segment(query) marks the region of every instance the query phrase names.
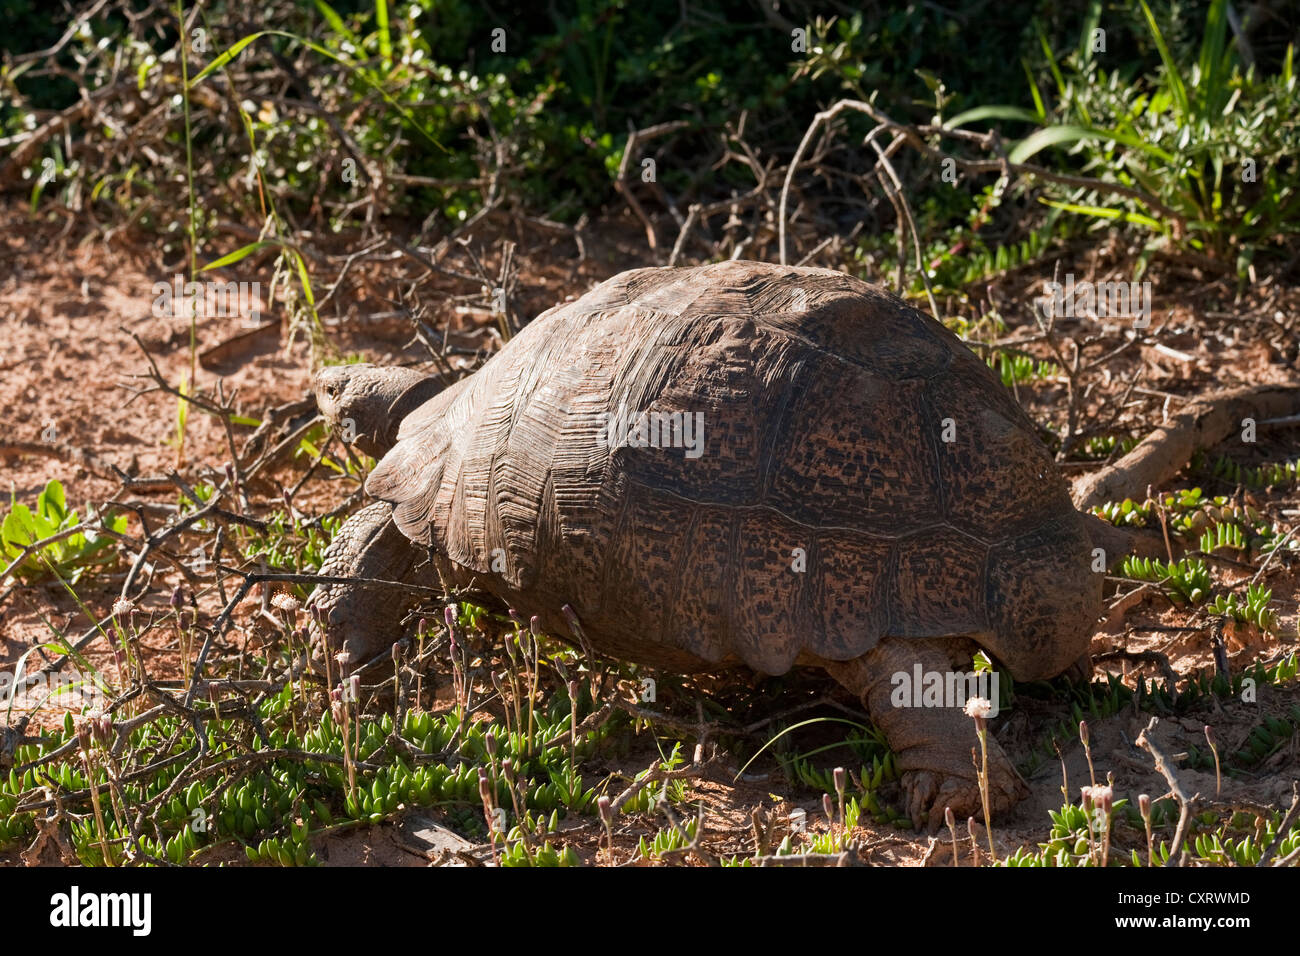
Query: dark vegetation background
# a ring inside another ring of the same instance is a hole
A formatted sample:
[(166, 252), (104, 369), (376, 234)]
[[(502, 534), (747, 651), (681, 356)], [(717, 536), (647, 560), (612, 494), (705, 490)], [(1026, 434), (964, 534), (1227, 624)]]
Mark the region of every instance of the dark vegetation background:
[[(861, 12), (849, 5), (758, 2), (522, 4), (418, 1), (388, 7), (387, 33), (377, 27), (377, 3), (206, 4), (186, 16), (213, 54), (190, 53), (192, 70), (242, 38), (268, 27), (293, 35), (260, 37), (207, 86), (225, 101), (197, 104), (193, 118), (196, 184), (206, 216), (262, 216), (257, 190), (229, 188), (247, 177), (251, 138), (274, 190), (279, 214), (299, 224), (316, 217), (339, 231), (374, 213), (420, 220), (437, 234), (482, 208), (485, 176), (498, 171), (497, 185), (510, 207), (567, 224), (619, 204), (615, 179), (630, 131), (682, 120), (683, 126), (649, 144), (660, 172), (645, 206), (670, 206), (676, 214), (756, 185), (755, 169), (727, 153), (726, 132), (739, 132), (758, 165), (786, 163), (814, 114), (843, 96), (866, 99), (903, 124), (950, 120), (971, 109), (1001, 105), (1042, 112), (1043, 124), (1119, 131), (1151, 145), (1175, 145), (1176, 162), (1146, 169), (1141, 146), (1094, 139), (1061, 142), (1035, 159), (1055, 170), (1141, 185), (1162, 201), (1205, 176), (1228, 180), (1190, 191), (1171, 207), (1193, 216), (1213, 210), (1233, 235), (1211, 241), (1216, 253), (1272, 247), (1293, 231), (1296, 97), (1288, 52), (1300, 23), (1294, 3), (1261, 2), (1209, 19), (1212, 3), (1154, 1), (1150, 7), (1158, 35), (1138, 4), (1033, 2), (871, 5)], [(139, 79), (140, 106), (178, 90), (163, 62), (176, 54), (176, 15), (167, 3), (110, 3), (50, 60), (23, 58), (57, 43), (69, 23), (63, 4), (9, 0), (0, 11), (7, 63), (0, 129), (13, 136), (42, 111), (66, 109), (88, 88)], [(1107, 223), (1058, 216), (1017, 192), (983, 224), (992, 176), (963, 176), (956, 188), (938, 178), (936, 164), (913, 155), (898, 160), (923, 238), (940, 255), (979, 223), (984, 227), (973, 251), (1013, 245), (1044, 228), (1057, 237)], [(57, 142), (48, 151), (61, 185), (128, 208), (137, 222), (167, 235), (188, 206), (175, 195), (182, 150), (142, 157), (133, 144), (84, 138), (66, 156)], [(868, 116), (850, 114), (817, 182), (807, 183), (823, 223), (847, 235), (859, 224), (854, 250), (870, 259), (891, 254), (892, 205), (878, 195), (864, 198), (855, 178), (874, 164), (874, 155), (854, 147), (874, 124)], [(390, 181), (376, 208), (351, 206), (352, 189), (337, 173), (347, 152), (319, 110), (329, 111), (387, 176), (429, 177), (446, 185)], [(1174, 93), (1171, 74), (1192, 85), (1206, 109), (1152, 101)], [(1234, 160), (1250, 154), (1260, 161), (1262, 181), (1250, 188), (1235, 175)], [(1104, 194), (1047, 187), (1054, 198), (1112, 206)], [(1025, 136), (1033, 126), (994, 116), (1006, 139)], [(792, 53), (791, 29), (809, 29), (809, 54)], [(162, 137), (175, 147), (185, 131), (170, 121)], [(1092, 52), (1091, 29), (1105, 30), (1105, 53)], [(505, 52), (493, 52), (493, 28), (505, 29)], [(1161, 62), (1162, 41), (1175, 68)]]

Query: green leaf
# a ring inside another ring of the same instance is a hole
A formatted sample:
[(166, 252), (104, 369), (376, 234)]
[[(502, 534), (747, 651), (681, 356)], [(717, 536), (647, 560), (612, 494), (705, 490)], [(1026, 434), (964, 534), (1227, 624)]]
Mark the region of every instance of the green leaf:
[(1178, 118), (1186, 122), (1192, 118), (1187, 93), (1176, 62), (1173, 58), (1146, 0), (1138, 0), (1151, 32), (1166, 71), (1166, 82), (1179, 114)]
[(246, 36), (238, 40), (223, 52), (191, 80), (189, 85), (191, 89), (212, 73), (223, 68), (240, 54), (247, 47), (252, 43), (263, 36), (272, 35), (293, 36), (283, 31), (263, 30)]
[(322, 0), (315, 0), (315, 5), (327, 22), (333, 32), (344, 37), (355, 46), (360, 46), (359, 42), (355, 34), (349, 30), (340, 16), (330, 5)]
[(445, 153), (449, 152), (409, 110), (398, 102), (370, 76), (368, 72), (346, 59), (318, 44), (287, 31), (267, 29), (247, 36), (236, 42), (190, 81), (191, 88), (215, 71), (223, 67), (237, 56), (253, 41), (266, 36), (280, 36), (296, 41), (316, 53), (339, 64), (357, 76), (380, 95), (384, 100), (391, 107), (432, 144)]
[(1021, 64), (1029, 83), (1030, 91), (1032, 97), (1034, 101), (1036, 115), (1039, 121), (1045, 121), (1047, 115), (1045, 105), (1036, 78), (1035, 78), (1027, 60), (1022, 57)]
[(392, 47), (391, 34), (389, 25), (388, 8), (386, 0), (376, 0), (376, 20), (379, 32), (379, 41), (380, 53), (386, 68), (391, 67), (392, 55)]
[(1044, 114), (1041, 108), (1041, 101), (1035, 88), (1034, 95), (1040, 109), (1038, 113), (1021, 107), (998, 105), (976, 107), (958, 114), (944, 123), (944, 129), (958, 128), (967, 124), (985, 119), (1001, 119), (1014, 120), (1037, 124), (1043, 120)]
[(16, 502), (0, 528), (0, 532), (3, 536), (6, 546), (10, 547), (17, 546), (11, 553), (16, 554), (24, 546), (32, 543), (36, 540), (34, 523), (29, 509), (24, 505)]
[(1140, 150), (1171, 164), (1175, 162), (1173, 155), (1146, 142), (1142, 139), (1116, 130), (1107, 130), (1064, 124), (1045, 128), (1034, 133), (1019, 142), (1011, 151), (1008, 158), (1011, 163), (1020, 164), (1044, 149), (1089, 140), (1116, 142)]
[(255, 252), (263, 248), (281, 246), (280, 242), (263, 240), (251, 243), (240, 248), (220, 258), (201, 267), (200, 272), (218, 268), (222, 268), (240, 261)]
[(61, 483), (56, 479), (52, 479), (47, 484), (38, 497), (37, 508), (38, 515), (53, 521), (53, 530), (48, 533), (54, 533), (67, 517), (65, 494)]
[(1197, 84), (1197, 96), (1202, 116), (1220, 112), (1230, 93), (1228, 86), (1223, 80), (1227, 61), (1224, 56), (1227, 26), (1226, 0), (1213, 0), (1208, 10), (1199, 61), (1199, 78)]
[(294, 258), (305, 298), (314, 311), (315, 303), (315, 299), (310, 279), (306, 267), (305, 262), (300, 254), (294, 249), (288, 250)]
[(1051, 207), (1078, 214), (1092, 216), (1103, 219), (1122, 221), (1144, 226), (1158, 232), (1163, 232), (1167, 231), (1160, 221), (1145, 215), (1115, 208), (1062, 202), (1040, 198), (1040, 202)]

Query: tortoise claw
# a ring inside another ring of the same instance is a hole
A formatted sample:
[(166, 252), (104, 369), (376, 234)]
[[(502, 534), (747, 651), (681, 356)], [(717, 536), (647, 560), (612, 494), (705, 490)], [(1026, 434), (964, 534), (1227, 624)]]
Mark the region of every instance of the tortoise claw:
[[(959, 822), (972, 816), (983, 821), (983, 806), (978, 780), (972, 775), (953, 772), (949, 769), (930, 769), (926, 767), (931, 761), (918, 760), (914, 769), (904, 769), (901, 778), (905, 811), (918, 830), (924, 828), (934, 833), (944, 824), (945, 809), (950, 807)], [(995, 740), (989, 740), (990, 814), (995, 817), (1011, 809), (1028, 794), (1028, 788)], [(948, 765), (951, 761), (937, 761)]]

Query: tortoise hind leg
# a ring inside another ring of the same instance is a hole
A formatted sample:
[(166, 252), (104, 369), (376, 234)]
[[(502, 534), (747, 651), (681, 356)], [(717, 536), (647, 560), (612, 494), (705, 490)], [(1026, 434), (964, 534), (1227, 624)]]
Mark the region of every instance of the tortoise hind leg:
[[(966, 715), (960, 706), (896, 706), (893, 700), (896, 685), (892, 675), (903, 674), (911, 680), (919, 663), (922, 672), (970, 672), (970, 656), (964, 657), (965, 665), (954, 662), (953, 652), (966, 646), (966, 642), (952, 639), (885, 638), (867, 653), (847, 662), (827, 662), (822, 665), (842, 685), (857, 695), (897, 756), (907, 813), (917, 828), (927, 824), (934, 831), (943, 821), (945, 808), (950, 807), (959, 820), (972, 816), (982, 820), (982, 802), (971, 748), (980, 748), (974, 719)], [(1029, 792), (1007, 756), (990, 732), (988, 742), (990, 812), (995, 815), (1012, 807)]]
[[(415, 594), (408, 589), (360, 584), (319, 584), (308, 600), (308, 609), (313, 611), (311, 629), (323, 653), (334, 655), (346, 652), (343, 669), (329, 668), (334, 675), (349, 673), (388, 649), (402, 636), (401, 621), (419, 603)], [(324, 554), (320, 575), (370, 578), (418, 584), (424, 554), (404, 536), (393, 521), (391, 504), (378, 500), (352, 515), (341, 527)], [(323, 620), (323, 634), (315, 619), (318, 614)]]

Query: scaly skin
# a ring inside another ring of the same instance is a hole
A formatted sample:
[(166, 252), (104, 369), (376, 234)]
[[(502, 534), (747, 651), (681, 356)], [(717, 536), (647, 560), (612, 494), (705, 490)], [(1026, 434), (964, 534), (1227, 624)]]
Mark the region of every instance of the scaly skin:
[[(348, 365), (323, 368), (315, 376), (314, 387), (320, 411), (332, 429), (354, 440), (357, 449), (379, 458), (393, 446), (402, 417), (442, 390), (438, 380), (408, 368), (379, 368), (368, 365)], [(324, 617), (323, 632), (312, 619), (313, 638), (329, 654), (346, 653), (346, 667), (334, 673), (348, 674), (400, 637), (402, 619), (418, 604), (415, 593), (401, 588), (359, 585), (322, 584), (312, 593), (307, 606)], [(421, 582), (417, 569), (425, 557), (394, 525), (390, 503), (378, 501), (358, 511), (344, 523), (326, 551), (320, 571), (321, 575), (372, 578), (415, 584)]]
[(319, 409), (333, 430), (351, 440), (359, 450), (375, 458), (381, 458), (395, 444), (397, 431), (404, 416), (443, 389), (439, 380), (414, 369), (357, 364), (326, 367), (317, 372), (313, 385)]
[[(307, 610), (321, 613), (324, 621), (323, 643), (330, 654), (347, 653), (342, 672), (331, 667), (331, 672), (346, 674), (359, 667), (379, 650), (400, 638), (402, 619), (419, 603), (415, 593), (401, 588), (370, 585), (321, 584), (312, 592)], [(375, 502), (358, 511), (344, 523), (326, 551), (320, 571), (321, 575), (371, 578), (419, 584), (418, 566), (425, 557), (397, 528), (391, 519), (391, 506), (385, 502)], [(312, 631), (318, 629), (313, 614)]]
[[(968, 643), (953, 638), (910, 639), (886, 638), (864, 655), (848, 662), (827, 662), (822, 665), (846, 688), (858, 695), (876, 727), (883, 733), (897, 757), (906, 810), (915, 826), (936, 830), (943, 822), (945, 809), (950, 807), (959, 821), (972, 816), (983, 821), (982, 801), (971, 749), (980, 750), (974, 720), (957, 707), (895, 707), (891, 700), (893, 674), (912, 674), (917, 663), (927, 672), (969, 671), (971, 655), (956, 656)], [(990, 783), (990, 809), (993, 816), (1009, 809), (1028, 794), (1028, 789), (990, 730), (987, 741)]]

